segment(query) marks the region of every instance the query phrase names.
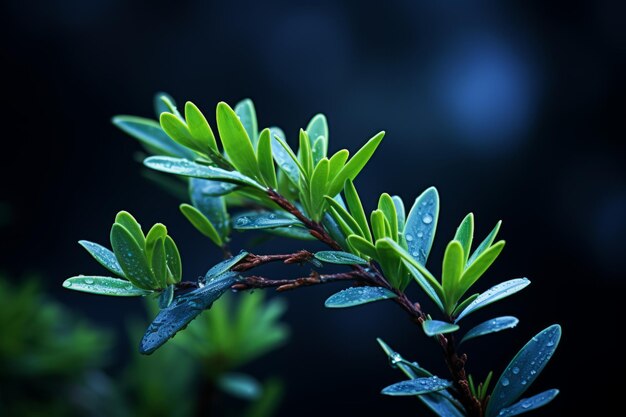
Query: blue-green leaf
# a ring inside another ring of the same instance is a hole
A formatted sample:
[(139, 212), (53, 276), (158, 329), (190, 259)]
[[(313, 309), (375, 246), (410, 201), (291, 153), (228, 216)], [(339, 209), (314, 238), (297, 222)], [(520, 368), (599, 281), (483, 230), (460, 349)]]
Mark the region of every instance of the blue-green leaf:
[(270, 128), (272, 154), (279, 168), (287, 177), (294, 186), (299, 186), (300, 171), (299, 164), (295, 155), (286, 143), (284, 134), (279, 128)]
[(332, 295), (325, 301), (325, 306), (329, 308), (342, 308), (355, 306), (376, 301), (397, 297), (396, 294), (384, 288), (378, 287), (350, 287)]
[(408, 251), (420, 264), (425, 266), (434, 239), (439, 212), (439, 197), (436, 188), (431, 187), (426, 190), (418, 197), (409, 213), (404, 230), (404, 237), (408, 247)]
[(288, 213), (280, 211), (273, 212), (263, 211), (249, 211), (247, 212), (239, 213), (232, 218), (232, 222), (234, 230), (254, 230), (280, 227), (296, 225), (302, 225), (302, 223), (294, 216)]
[(440, 391), (450, 387), (452, 384), (451, 382), (440, 378), (436, 376), (426, 377), (413, 379), (396, 383), (385, 388), (380, 392), (385, 395), (396, 396), (405, 396), (420, 395)]
[(209, 282), (217, 278), (221, 275), (227, 272), (249, 254), (243, 250), (238, 254), (215, 265), (207, 271), (204, 278), (205, 282)]
[(235, 186), (229, 183), (206, 180), (195, 178), (191, 178), (189, 182), (189, 195), (193, 206), (199, 210), (211, 223), (218, 233), (222, 241), (226, 241), (230, 231), (229, 215), (227, 209), (226, 203), (224, 198), (211, 195), (211, 191), (216, 185), (220, 188), (224, 189)]
[(205, 310), (210, 308), (213, 302), (218, 299), (221, 295), (235, 283), (238, 275), (234, 273), (224, 274), (218, 279), (212, 281), (203, 287), (182, 295), (175, 298), (170, 306), (160, 311), (148, 328), (140, 344), (140, 353), (145, 354), (151, 354), (179, 331), (186, 327), (192, 320)]
[(278, 227), (275, 228), (263, 229), (263, 231), (275, 235), (292, 239), (305, 240), (313, 241), (317, 239), (311, 235), (309, 229), (295, 225), (290, 226)]
[(159, 288), (159, 283), (154, 276), (143, 251), (128, 230), (116, 222), (112, 227), (110, 237), (113, 250), (126, 278), (134, 285), (147, 290)]
[(182, 117), (177, 108), (174, 98), (170, 95), (164, 92), (160, 92), (154, 95), (153, 102), (154, 106), (156, 115), (159, 116), (164, 112), (169, 112), (177, 116), (182, 119)]
[(159, 296), (158, 300), (159, 304), (159, 308), (162, 309), (166, 308), (170, 306), (173, 300), (174, 292), (174, 285), (168, 285), (161, 293)]
[(185, 159), (155, 156), (144, 159), (144, 165), (152, 169), (163, 172), (190, 177), (208, 179), (226, 182), (248, 186), (265, 191), (265, 187), (260, 184), (251, 178), (236, 171), (227, 171), (223, 169), (215, 167), (202, 165)]
[(164, 132), (159, 123), (153, 120), (132, 116), (121, 115), (113, 117), (112, 123), (122, 131), (138, 140), (149, 152), (161, 155), (192, 159), (196, 156), (191, 150), (177, 143), (173, 140)]
[(114, 253), (105, 247), (96, 243), (84, 240), (77, 242), (86, 249), (92, 257), (108, 270), (121, 277), (125, 277), (124, 273), (116, 258)]
[(259, 382), (254, 378), (249, 375), (241, 373), (225, 373), (218, 379), (217, 383), (221, 390), (235, 397), (246, 400), (253, 400), (258, 399), (262, 392), (262, 388)]
[(108, 277), (98, 276), (77, 276), (66, 279), (63, 283), (63, 286), (68, 289), (95, 294), (111, 296), (119, 296), (126, 297), (143, 296), (153, 293), (151, 291), (136, 287), (126, 280)]
[(555, 324), (545, 329), (532, 338), (517, 354), (509, 364), (494, 387), (486, 412), (486, 417), (495, 417), (504, 408), (508, 407), (520, 398), (523, 393), (527, 390), (542, 371), (554, 353), (558, 345), (561, 335), (561, 327)]
[(364, 265), (368, 263), (367, 261), (351, 253), (340, 251), (320, 251), (315, 254), (315, 258), (327, 263), (339, 264), (350, 265), (359, 264)]
[(253, 103), (251, 99), (245, 99), (236, 104), (234, 110), (245, 130), (253, 145), (256, 147), (258, 139), (258, 126), (255, 108)]
[(501, 410), (497, 415), (499, 417), (511, 417), (531, 411), (541, 407), (551, 402), (559, 393), (559, 389), (551, 389), (536, 395), (529, 398), (523, 399), (516, 403), (508, 407)]
[[(202, 194), (202, 196), (211, 197), (217, 197), (226, 195), (231, 193), (235, 191), (239, 188), (238, 184), (226, 182), (209, 180), (197, 178), (191, 178), (190, 180), (190, 191), (193, 189)], [(196, 183), (193, 187), (191, 183)]]
[(402, 199), (398, 196), (393, 195), (392, 198), (394, 204), (396, 209), (398, 226), (398, 230), (400, 231), (404, 231), (405, 227), (406, 216), (404, 204), (402, 200)]
[(518, 324), (519, 320), (512, 316), (502, 316), (484, 322), (476, 326), (467, 332), (462, 339), (460, 343), (471, 339), (477, 337), (492, 333), (499, 332), (503, 330), (513, 328)]
[(422, 325), (424, 331), (427, 336), (434, 336), (440, 334), (450, 333), (459, 330), (459, 326), (458, 325), (442, 321), (434, 320), (425, 320)]
[(455, 321), (458, 322), (464, 317), (475, 311), (501, 299), (512, 295), (526, 287), (531, 282), (526, 278), (518, 278), (498, 284), (481, 294), (459, 314)]

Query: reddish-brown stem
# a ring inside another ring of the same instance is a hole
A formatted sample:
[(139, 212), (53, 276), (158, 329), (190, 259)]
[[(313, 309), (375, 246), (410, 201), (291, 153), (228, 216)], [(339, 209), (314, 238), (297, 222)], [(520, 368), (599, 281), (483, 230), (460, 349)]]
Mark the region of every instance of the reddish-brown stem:
[(257, 288), (276, 288), (277, 291), (283, 291), (295, 289), (304, 286), (309, 286), (340, 281), (363, 281), (363, 277), (355, 271), (344, 273), (331, 274), (321, 275), (314, 271), (307, 277), (291, 279), (270, 279), (259, 276), (251, 276), (245, 277), (232, 286), (233, 289), (240, 290), (247, 290)]
[(336, 250), (341, 250), (341, 248), (327, 232), (321, 224), (314, 221), (305, 216), (299, 209), (275, 190), (269, 189), (267, 192), (270, 199), (286, 211), (293, 215), (305, 225), (310, 232), (312, 236)]
[(289, 254), (261, 255), (249, 254), (232, 269), (233, 270), (239, 272), (243, 272), (254, 268), (264, 264), (275, 262), (283, 262), (286, 264), (291, 264), (296, 263), (301, 264), (311, 260), (314, 256), (310, 251), (302, 250), (297, 252)]

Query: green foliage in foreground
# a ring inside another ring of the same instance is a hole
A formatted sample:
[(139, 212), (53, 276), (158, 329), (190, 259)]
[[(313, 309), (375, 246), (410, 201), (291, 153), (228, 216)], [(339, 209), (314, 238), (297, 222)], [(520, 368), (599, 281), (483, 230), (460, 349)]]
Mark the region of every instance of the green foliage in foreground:
[[(453, 379), (438, 378), (417, 363), (406, 361), (383, 342), (379, 341), (393, 364), (409, 378), (383, 389), (382, 394), (416, 396), (439, 416), (513, 416), (547, 404), (559, 391), (551, 390), (520, 400), (554, 353), (562, 331), (554, 324), (536, 335), (518, 353), (491, 388), (491, 375), (477, 384), (463, 369), (466, 363), (454, 342), (460, 332), (465, 332), (464, 342), (514, 327), (518, 320), (512, 316), (497, 317), (467, 329), (462, 319), (525, 288), (531, 282), (526, 277), (507, 280), (485, 290), (479, 282), (503, 250), (506, 242), (497, 239), (501, 222), (476, 246), (474, 242), (474, 215), (470, 212), (461, 222), (446, 247), (439, 275), (428, 261), (439, 219), (440, 201), (436, 188), (427, 188), (408, 206), (400, 196), (382, 193), (374, 210), (367, 214), (354, 182), (380, 145), (385, 132), (374, 134), (351, 158), (348, 149), (329, 154), (329, 132), (326, 117), (317, 114), (297, 136), (297, 151), (289, 145), (283, 131), (276, 127), (260, 128), (252, 102), (246, 99), (232, 108), (223, 102), (216, 105), (216, 131), (195, 104), (187, 102), (181, 115), (170, 96), (162, 95), (155, 101), (158, 121), (131, 116), (116, 116), (113, 124), (141, 142), (147, 152), (154, 155), (146, 158), (143, 165), (162, 174), (168, 174), (187, 187), (188, 202), (181, 204), (180, 211), (198, 231), (227, 253), (231, 232), (255, 230), (295, 239), (315, 238), (331, 246), (332, 250), (319, 252), (307, 261), (322, 268), (324, 263), (348, 265), (357, 284), (328, 298), (325, 305), (336, 309), (390, 299), (412, 314), (427, 335), (443, 346)], [(203, 279), (185, 286), (181, 284), (182, 268), (177, 248), (164, 225), (154, 225), (146, 235), (129, 213), (119, 212), (111, 231), (111, 250), (89, 242), (81, 242), (93, 257), (117, 277), (79, 276), (70, 278), (63, 284), (70, 289), (106, 295), (129, 296), (158, 295), (161, 310), (142, 339), (140, 352), (153, 353), (232, 287), (248, 290), (256, 285), (236, 267), (252, 257), (245, 251), (212, 267)], [(412, 284), (440, 310), (430, 316), (407, 299), (405, 291)], [(186, 349), (209, 349), (215, 339), (187, 341)], [(250, 329), (241, 333), (257, 350), (260, 336)], [(162, 176), (152, 177), (170, 190), (178, 188)], [(215, 311), (205, 316), (219, 318), (220, 313)]]

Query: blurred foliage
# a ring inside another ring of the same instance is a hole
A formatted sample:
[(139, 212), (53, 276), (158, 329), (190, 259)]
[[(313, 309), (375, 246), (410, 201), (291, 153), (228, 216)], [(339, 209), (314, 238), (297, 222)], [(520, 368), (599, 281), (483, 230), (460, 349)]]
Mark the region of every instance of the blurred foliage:
[(111, 341), (110, 335), (90, 326), (57, 303), (48, 299), (44, 296), (40, 287), (32, 277), (18, 285), (13, 285), (0, 276), (0, 361), (0, 415), (13, 416), (63, 416), (76, 415), (67, 399), (70, 392), (85, 377), (88, 372), (102, 365)]

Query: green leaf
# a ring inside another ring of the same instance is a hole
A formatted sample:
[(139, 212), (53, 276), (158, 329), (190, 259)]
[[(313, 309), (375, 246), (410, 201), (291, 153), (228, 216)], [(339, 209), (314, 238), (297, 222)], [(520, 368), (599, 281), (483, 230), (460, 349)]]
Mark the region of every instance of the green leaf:
[(221, 390), (237, 398), (250, 401), (258, 399), (262, 392), (262, 388), (259, 382), (249, 375), (241, 373), (225, 373), (218, 379), (217, 383)]
[(347, 160), (349, 155), (349, 150), (343, 149), (334, 154), (329, 161), (330, 163), (329, 168), (330, 178), (336, 178), (339, 173), (343, 168)]
[(184, 203), (179, 206), (179, 208), (182, 213), (194, 227), (204, 235), (209, 238), (218, 246), (223, 246), (224, 242), (216, 229), (213, 225), (199, 210), (192, 206)]
[(369, 263), (367, 261), (351, 253), (340, 251), (320, 251), (314, 254), (315, 258), (327, 263), (337, 264), (352, 265), (358, 264), (365, 265)]
[(327, 121), (326, 117), (322, 114), (316, 114), (310, 121), (307, 126), (306, 131), (312, 142), (316, 143), (321, 136), (322, 138), (322, 157), (327, 156), (329, 137), (329, 133)]
[(462, 311), (460, 313), (454, 322), (459, 322), (464, 317), (479, 309), (499, 300), (514, 294), (529, 285), (530, 281), (526, 278), (517, 278), (498, 284), (481, 294)]
[(375, 241), (387, 237), (391, 236), (387, 236), (385, 228), (385, 217), (382, 211), (378, 210), (374, 210), (371, 214), (370, 219), (373, 235)]
[(437, 285), (433, 286), (430, 281), (411, 264), (404, 259), (402, 261), (413, 277), (418, 284), (422, 289), (437, 306), (442, 312), (445, 312), (444, 303), (444, 297), (441, 288)]
[(399, 244), (393, 240), (388, 238), (378, 240), (377, 245), (386, 246), (395, 251), (398, 255), (409, 263), (413, 266), (426, 278), (433, 288), (439, 288), (442, 292), (442, 289), (440, 285), (431, 273), (419, 262), (413, 257), (403, 248)]
[(505, 243), (504, 241), (500, 241), (481, 254), (462, 274), (460, 281), (459, 293), (457, 294), (459, 298), (479, 279), (495, 260), (503, 249)]
[(246, 212), (239, 213), (233, 217), (232, 221), (234, 230), (251, 230), (264, 229), (296, 225), (303, 226), (301, 222), (294, 216), (288, 213), (280, 211), (248, 211)]
[(111, 243), (117, 259), (126, 277), (134, 286), (148, 290), (159, 288), (159, 284), (147, 262), (146, 256), (135, 239), (126, 228), (115, 222), (111, 229)]
[(194, 153), (187, 148), (178, 144), (173, 140), (164, 132), (159, 123), (153, 120), (139, 117), (123, 115), (119, 115), (112, 118), (112, 123), (122, 131), (138, 140), (149, 152), (161, 155), (194, 159)]
[(313, 168), (313, 163), (311, 147), (310, 141), (305, 131), (301, 129), (299, 135), (299, 157), (300, 163), (303, 168), (303, 172), (306, 179), (310, 178)]
[(360, 228), (358, 224), (354, 218), (335, 200), (328, 196), (324, 196), (327, 202), (331, 208), (331, 214), (334, 214), (335, 219), (343, 221), (348, 228), (349, 233), (343, 232), (347, 235), (354, 234), (360, 234)]
[(370, 242), (372, 242), (372, 237), (365, 212), (356, 188), (352, 180), (347, 180), (344, 187), (344, 193), (350, 213), (359, 226), (361, 233), (360, 235)]
[(458, 325), (442, 321), (434, 320), (425, 320), (422, 324), (424, 332), (428, 336), (434, 336), (440, 334), (450, 333), (459, 330), (459, 326)]
[(155, 244), (151, 258), (151, 264), (153, 273), (156, 279), (159, 284), (159, 288), (166, 288), (167, 284), (167, 266), (165, 248), (164, 246), (165, 236), (158, 239)]
[(457, 296), (461, 275), (462, 275), (465, 262), (465, 259), (462, 246), (458, 241), (454, 240), (448, 244), (445, 252), (442, 269), (442, 285), (446, 300), (446, 313), (450, 316), (459, 298)]
[(144, 165), (152, 169), (163, 172), (190, 177), (200, 178), (221, 181), (248, 186), (264, 191), (267, 189), (251, 178), (236, 171), (227, 171), (220, 168), (203, 165), (183, 159), (167, 157), (154, 156), (144, 160)]
[(177, 247), (174, 241), (170, 236), (166, 236), (165, 240), (164, 245), (166, 256), (166, 262), (169, 270), (172, 274), (174, 283), (180, 282), (182, 278), (182, 264), (179, 252)]
[(159, 239), (167, 237), (167, 228), (162, 223), (157, 223), (150, 229), (146, 236), (145, 250), (148, 261), (151, 263), (155, 246), (159, 240)]
[(561, 327), (555, 324), (545, 329), (532, 338), (517, 354), (509, 364), (496, 384), (492, 394), (485, 413), (486, 417), (495, 417), (503, 409), (509, 406), (518, 400), (540, 374), (554, 353), (558, 345), (561, 335)]
[(205, 282), (209, 282), (217, 278), (221, 275), (228, 272), (243, 259), (248, 255), (248, 252), (242, 250), (239, 254), (238, 254), (215, 265), (207, 271), (204, 278)]
[(148, 328), (140, 344), (140, 354), (151, 354), (179, 331), (186, 327), (190, 322), (202, 312), (207, 309), (228, 289), (236, 282), (237, 274), (223, 274), (220, 279), (214, 280), (203, 287), (182, 295), (175, 297), (171, 305), (167, 308), (160, 310), (160, 311)]
[(251, 99), (245, 99), (236, 104), (234, 111), (239, 118), (240, 121), (252, 143), (253, 146), (256, 146), (258, 139), (258, 126), (255, 108), (253, 103)]
[(68, 289), (84, 292), (102, 295), (113, 296), (131, 297), (138, 296), (144, 296), (152, 293), (152, 291), (147, 290), (136, 287), (126, 280), (108, 277), (98, 276), (77, 276), (66, 279), (63, 283), (63, 286)]
[(161, 309), (168, 308), (171, 304), (173, 300), (174, 292), (174, 285), (170, 285), (164, 288), (164, 289), (159, 296), (158, 301), (160, 310)]
[(183, 120), (177, 116), (171, 113), (162, 113), (160, 116), (160, 123), (161, 127), (170, 138), (186, 148), (194, 150), (206, 155), (208, 146), (207, 143), (193, 137), (187, 126)]
[(125, 228), (135, 240), (138, 244), (141, 250), (143, 251), (145, 244), (145, 237), (142, 230), (140, 225), (133, 216), (129, 213), (125, 211), (121, 211), (116, 215), (115, 222)]
[(551, 402), (559, 393), (559, 389), (551, 389), (536, 395), (529, 398), (523, 399), (516, 403), (508, 407), (503, 409), (498, 413), (498, 417), (511, 417), (531, 411), (544, 406)]
[(93, 242), (88, 241), (84, 240), (80, 240), (78, 243), (86, 249), (92, 257), (108, 270), (121, 277), (125, 277), (124, 273), (121, 268), (114, 253), (105, 247)]
[(460, 225), (457, 229), (454, 240), (458, 240), (463, 248), (464, 258), (463, 265), (465, 266), (467, 262), (471, 248), (473, 238), (474, 230), (474, 218), (473, 213), (469, 213), (463, 220)]
[(378, 209), (383, 212), (390, 226), (391, 232), (390, 237), (395, 240), (399, 239), (398, 238), (398, 219), (394, 202), (390, 195), (386, 193), (382, 193), (379, 199)]
[(367, 163), (384, 137), (385, 133), (384, 131), (380, 132), (371, 139), (349, 160), (337, 175), (330, 187), (329, 195), (333, 196), (339, 193), (343, 187), (345, 182), (347, 179), (354, 180)]
[(468, 261), (468, 265), (472, 264), (484, 251), (490, 247), (495, 239), (503, 221), (498, 221), (496, 225), (490, 233), (485, 239), (477, 248), (471, 256)]
[(497, 332), (515, 327), (519, 323), (518, 319), (512, 316), (502, 316), (484, 322), (476, 326), (467, 332), (462, 339), (460, 343), (462, 343), (473, 338)]
[(277, 180), (272, 151), (270, 131), (269, 129), (264, 129), (260, 134), (257, 146), (257, 158), (260, 172), (265, 184), (270, 188), (274, 189), (278, 189)]
[(409, 396), (426, 394), (443, 390), (452, 386), (452, 383), (435, 376), (430, 377), (418, 378), (412, 380), (402, 381), (391, 385), (383, 389), (381, 393), (385, 395), (396, 396)]
[(326, 203), (324, 197), (326, 195), (327, 191), (329, 176), (329, 164), (328, 159), (323, 158), (318, 164), (311, 177), (310, 188), (310, 199), (312, 207), (311, 206), (312, 211), (311, 216), (314, 221), (318, 221), (321, 219)]
[(194, 139), (194, 142), (202, 153), (206, 153), (208, 148), (210, 148), (217, 152), (219, 152), (214, 134), (210, 126), (205, 117), (202, 113), (193, 103), (188, 101), (185, 105), (185, 118), (187, 123), (188, 131)]
[(347, 237), (347, 241), (350, 246), (355, 250), (359, 252), (363, 255), (374, 259), (378, 256), (376, 250), (375, 246), (369, 241), (360, 236), (354, 234)]
[(217, 107), (217, 121), (219, 134), (225, 151), (233, 165), (237, 168), (238, 171), (245, 175), (253, 178), (258, 175), (258, 167), (255, 152), (251, 140), (237, 115), (229, 105), (221, 101)]
[(325, 306), (328, 308), (340, 308), (351, 307), (368, 303), (397, 297), (396, 294), (382, 287), (350, 287), (332, 295), (325, 302)]
[(439, 213), (439, 197), (436, 188), (431, 187), (426, 190), (418, 197), (409, 213), (404, 230), (404, 237), (407, 243), (409, 253), (413, 256), (416, 261), (425, 266), (434, 239)]

